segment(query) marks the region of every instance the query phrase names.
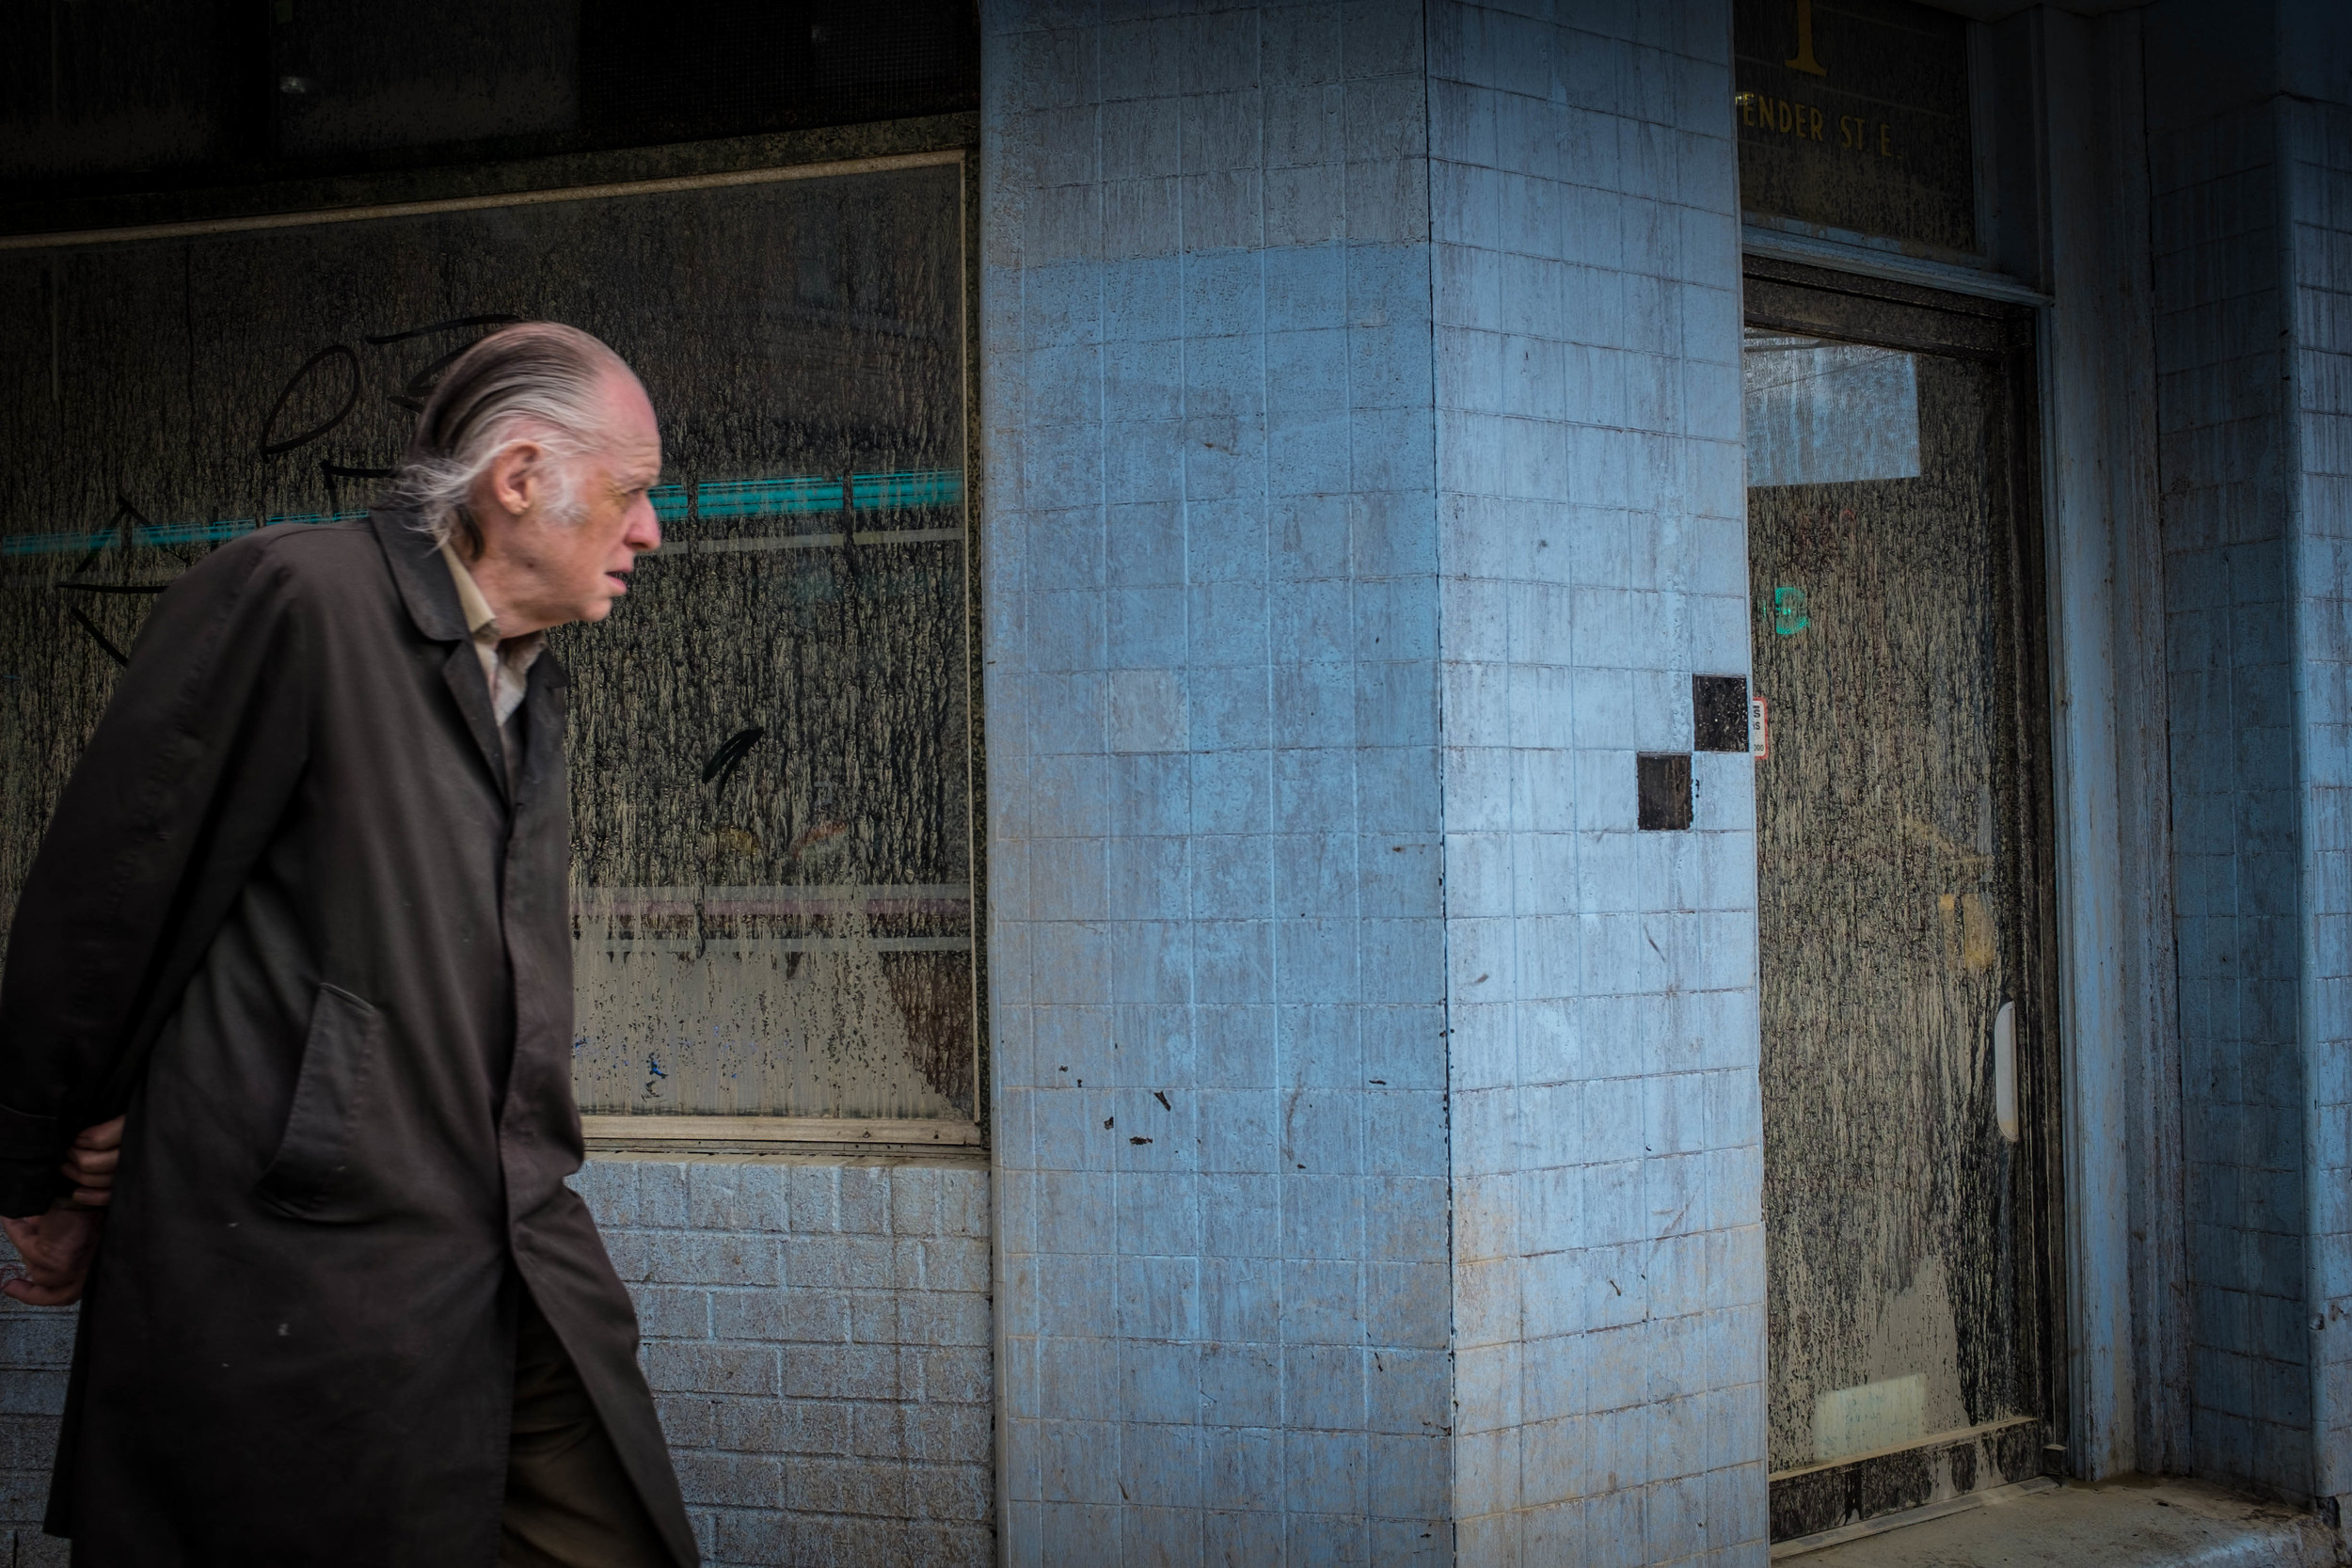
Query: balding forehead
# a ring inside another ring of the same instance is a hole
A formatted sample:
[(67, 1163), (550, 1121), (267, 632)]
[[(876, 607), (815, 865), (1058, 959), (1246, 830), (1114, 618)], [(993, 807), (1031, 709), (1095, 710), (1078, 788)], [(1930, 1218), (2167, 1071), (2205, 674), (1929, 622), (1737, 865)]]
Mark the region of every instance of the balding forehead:
[(638, 415), (648, 420), (653, 419), (651, 398), (633, 371), (616, 357), (600, 379), (599, 396), (617, 416)]
[(622, 366), (605, 378), (600, 388), (600, 401), (605, 417), (599, 422), (598, 446), (616, 462), (648, 461), (659, 467), (660, 447), (659, 426), (649, 400), (637, 379)]

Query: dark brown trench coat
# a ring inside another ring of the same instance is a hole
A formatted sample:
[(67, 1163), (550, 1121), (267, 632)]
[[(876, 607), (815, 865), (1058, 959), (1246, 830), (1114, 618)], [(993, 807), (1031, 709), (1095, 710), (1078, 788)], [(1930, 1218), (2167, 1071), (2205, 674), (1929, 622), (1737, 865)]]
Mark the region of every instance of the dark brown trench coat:
[(526, 1285), (562, 1338), (676, 1562), (697, 1556), (637, 1354), (636, 1318), (582, 1201), (563, 1183), (584, 1155), (569, 1076), (572, 1013), (564, 676), (551, 656), (532, 668), (520, 775), (511, 801), (488, 694), (446, 565), (405, 515), (381, 513), (360, 524), (275, 527), (218, 549), (163, 594), (56, 812), (17, 908), (0, 997), (0, 1213), (37, 1213), (62, 1187), (54, 1170), (77, 1130), (129, 1109), (117, 1196), (85, 1300), (47, 1525), (87, 1564), (491, 1564), (499, 1548), (519, 1289)]

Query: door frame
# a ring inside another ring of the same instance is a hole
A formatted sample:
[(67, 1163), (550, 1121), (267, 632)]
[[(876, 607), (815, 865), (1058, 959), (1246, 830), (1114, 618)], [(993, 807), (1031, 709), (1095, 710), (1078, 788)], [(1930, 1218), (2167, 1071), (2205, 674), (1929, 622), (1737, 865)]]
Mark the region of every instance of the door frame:
[(2029, 928), (2020, 933), (2022, 1000), (2032, 999), (2018, 1042), (2022, 1166), (2020, 1258), (2033, 1272), (2019, 1282), (2018, 1353), (2026, 1386), (2026, 1417), (1922, 1445), (1774, 1472), (1769, 1479), (1771, 1540), (1781, 1542), (1929, 1504), (1945, 1497), (2064, 1471), (2070, 1418), (2067, 1242), (2058, 849), (2054, 705), (2051, 697), (2038, 315), (2033, 307), (1749, 254), (1743, 258), (1743, 324), (1971, 359), (1996, 368), (2008, 392), (2010, 650), (2008, 698), (2020, 772), (2016, 822)]

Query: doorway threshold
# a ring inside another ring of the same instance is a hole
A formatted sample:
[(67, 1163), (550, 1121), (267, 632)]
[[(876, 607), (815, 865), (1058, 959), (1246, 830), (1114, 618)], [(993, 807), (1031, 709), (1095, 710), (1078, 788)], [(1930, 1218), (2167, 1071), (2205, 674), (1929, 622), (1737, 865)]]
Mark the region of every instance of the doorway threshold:
[(2317, 1516), (2195, 1481), (2134, 1477), (2094, 1485), (2041, 1478), (1778, 1544), (1772, 1548), (1772, 1560), (1802, 1559), (1802, 1568), (2153, 1568), (2159, 1564), (2214, 1568), (2332, 1568), (2340, 1561), (2340, 1534)]

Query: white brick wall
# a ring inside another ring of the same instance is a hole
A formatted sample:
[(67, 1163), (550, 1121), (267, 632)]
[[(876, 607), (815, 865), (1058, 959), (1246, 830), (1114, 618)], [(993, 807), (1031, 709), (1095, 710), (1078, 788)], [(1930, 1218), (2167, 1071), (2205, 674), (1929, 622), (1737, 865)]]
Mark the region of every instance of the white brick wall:
[(1747, 673), (1747, 594), (1739, 396), (1739, 256), (1726, 8), (1440, 5), (1431, 10), (1432, 199), (1438, 410), (1449, 981), (1454, 1139), (1459, 1549), (1464, 1561), (1654, 1563), (1763, 1553), (1763, 1328), (1752, 768), (1746, 756), (1697, 755), (1693, 832), (1635, 830), (1635, 752), (1692, 749), (1691, 674)]
[[(947, 1568), (993, 1562), (989, 1172), (977, 1166), (716, 1159), (647, 1161), (596, 1158), (575, 1180), (639, 1308), (646, 1370), (707, 1567), (808, 1562)], [(67, 1562), (69, 1544), (40, 1533), (76, 1313), (0, 1303), (0, 1562), (24, 1568)]]
[(644, 1363), (707, 1564), (981, 1564), (993, 1561), (988, 1171), (967, 1165), (832, 1164), (804, 1159), (604, 1160), (594, 1160), (574, 1181), (590, 1202), (616, 1267), (638, 1303)]
[[(46, 1509), (52, 1465), (72, 1351), (77, 1309), (70, 1307), (35, 1308), (0, 1299), (0, 1548), (11, 1568), (65, 1568), (70, 1553), (69, 1543), (43, 1535), (39, 1526)], [(18, 1254), (0, 1238), (0, 1263), (15, 1264)]]

